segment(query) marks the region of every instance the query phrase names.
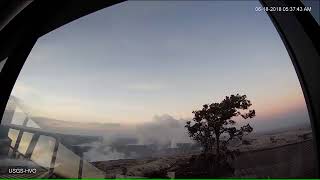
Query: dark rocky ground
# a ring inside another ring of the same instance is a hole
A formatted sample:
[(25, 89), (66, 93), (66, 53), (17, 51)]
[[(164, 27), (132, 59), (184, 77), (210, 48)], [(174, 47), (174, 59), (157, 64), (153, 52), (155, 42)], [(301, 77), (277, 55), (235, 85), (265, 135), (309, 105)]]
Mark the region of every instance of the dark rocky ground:
[[(244, 152), (233, 161), (232, 165), (234, 168), (234, 174), (227, 175), (228, 177), (267, 178), (265, 177), (276, 178), (310, 178), (315, 177), (314, 157), (312, 140), (308, 140), (298, 143), (260, 150)], [(132, 159), (115, 160), (102, 162), (94, 162), (94, 165), (107, 173), (107, 177), (111, 178), (120, 177), (141, 177), (158, 178), (171, 177), (173, 176), (177, 178), (212, 178), (205, 171), (201, 171), (201, 168), (195, 168), (199, 165), (191, 163), (199, 163), (199, 162), (190, 160), (192, 156), (196, 157), (199, 155), (181, 155), (158, 158), (147, 158), (138, 160)]]
[(234, 164), (236, 170), (235, 177), (248, 177), (265, 178), (269, 177), (274, 178), (289, 178), (287, 177), (296, 178), (310, 178), (315, 177), (315, 156), (313, 150), (313, 143), (311, 139), (306, 141), (302, 142), (269, 149), (250, 152), (243, 153), (242, 155), (238, 157)]

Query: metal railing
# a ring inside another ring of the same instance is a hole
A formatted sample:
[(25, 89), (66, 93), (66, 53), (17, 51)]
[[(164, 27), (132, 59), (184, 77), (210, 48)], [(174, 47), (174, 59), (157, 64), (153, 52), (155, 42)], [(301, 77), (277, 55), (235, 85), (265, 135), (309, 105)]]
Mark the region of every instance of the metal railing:
[[(15, 125), (2, 125), (1, 131), (8, 129), (8, 139), (9, 137), (9, 131), (14, 130), (19, 131), (15, 139), (10, 139), (16, 142), (8, 148), (13, 149), (9, 158), (21, 158), (32, 161), (41, 167), (48, 169), (48, 178), (54, 174), (58, 174), (56, 175), (67, 178), (79, 178), (88, 177), (88, 172), (91, 178), (96, 177), (105, 178), (105, 173), (94, 166), (63, 145), (60, 140), (60, 136), (55, 133), (45, 132), (40, 129), (30, 128), (26, 128)], [(25, 153), (19, 151), (19, 147), (23, 143), (23, 137), (24, 133), (29, 133), (33, 135), (29, 143), (27, 141), (26, 149)], [(46, 143), (41, 144), (41, 139), (46, 141)], [(50, 156), (44, 156), (39, 153), (45, 154), (52, 155)], [(49, 162), (47, 168), (45, 162)], [(48, 144), (51, 145), (51, 148), (47, 146)], [(37, 152), (38, 156), (34, 154)]]
[[(68, 148), (62, 143), (62, 138), (66, 135), (64, 134), (44, 131), (41, 127), (27, 127), (27, 123), (31, 121), (36, 124), (34, 121), (32, 121), (28, 114), (24, 112), (19, 104), (15, 101), (11, 101), (11, 103), (8, 109), (7, 123), (0, 125), (0, 137), (3, 141), (7, 140), (11, 141), (7, 145), (11, 152), (11, 155), (9, 152), (7, 157), (12, 159), (21, 158), (34, 163), (43, 168), (47, 169), (48, 172), (46, 177), (50, 177), (54, 174), (65, 178), (105, 178), (105, 173), (94, 166), (90, 163), (83, 159), (82, 151), (78, 154)], [(14, 112), (18, 109), (25, 114), (25, 118), (21, 122), (21, 124), (12, 124), (14, 117)]]

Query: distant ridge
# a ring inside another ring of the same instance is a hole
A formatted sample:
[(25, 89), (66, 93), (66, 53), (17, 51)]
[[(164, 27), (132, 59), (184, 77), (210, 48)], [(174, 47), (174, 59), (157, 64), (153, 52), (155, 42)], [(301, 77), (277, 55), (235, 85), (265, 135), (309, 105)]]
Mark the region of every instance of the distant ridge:
[(107, 131), (111, 129), (116, 129), (120, 127), (120, 123), (108, 123), (88, 122), (75, 122), (63, 120), (59, 120), (51, 118), (43, 117), (31, 117), (31, 119), (37, 123), (41, 128), (51, 132), (55, 132), (59, 133), (77, 135), (88, 134), (85, 132), (94, 131)]
[(311, 129), (311, 124), (307, 122), (300, 122), (302, 123), (288, 125), (287, 127), (273, 128), (275, 129), (269, 130), (259, 131), (258, 134), (263, 134), (270, 135), (280, 133), (286, 131), (301, 129)]

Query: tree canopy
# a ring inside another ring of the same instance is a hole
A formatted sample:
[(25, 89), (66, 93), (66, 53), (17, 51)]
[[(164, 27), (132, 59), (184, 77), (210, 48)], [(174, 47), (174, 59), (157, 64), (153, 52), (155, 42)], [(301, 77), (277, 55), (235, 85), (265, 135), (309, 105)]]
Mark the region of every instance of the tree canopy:
[[(189, 136), (194, 140), (201, 144), (204, 148), (204, 152), (212, 152), (214, 145), (216, 145), (216, 152), (219, 156), (220, 152), (220, 145), (227, 145), (230, 140), (237, 138), (241, 140), (243, 136), (249, 133), (253, 130), (249, 123), (239, 128), (236, 127), (236, 121), (232, 118), (239, 117), (246, 119), (255, 117), (255, 110), (248, 109), (252, 106), (250, 100), (248, 100), (246, 95), (242, 95), (236, 94), (237, 95), (226, 96), (220, 103), (204, 104), (201, 110), (193, 111), (194, 117), (192, 120), (187, 122), (185, 127), (187, 128)], [(222, 134), (226, 134), (228, 138), (222, 140), (220, 137)]]

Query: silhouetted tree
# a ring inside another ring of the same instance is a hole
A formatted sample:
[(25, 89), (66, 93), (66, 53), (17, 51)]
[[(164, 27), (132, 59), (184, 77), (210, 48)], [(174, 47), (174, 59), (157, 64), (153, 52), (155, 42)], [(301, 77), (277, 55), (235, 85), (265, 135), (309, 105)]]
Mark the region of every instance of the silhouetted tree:
[[(187, 128), (189, 136), (194, 140), (198, 142), (202, 145), (204, 149), (204, 153), (212, 152), (214, 146), (216, 143), (216, 154), (219, 161), (221, 146), (222, 145), (222, 150), (227, 150), (226, 146), (231, 139), (237, 138), (241, 140), (243, 136), (251, 132), (252, 132), (253, 128), (248, 124), (239, 128), (235, 127), (236, 121), (231, 118), (238, 117), (238, 116), (244, 119), (253, 118), (255, 115), (255, 110), (249, 110), (249, 107), (253, 104), (247, 99), (246, 95), (234, 95), (228, 96), (219, 103), (205, 104), (201, 110), (193, 111), (194, 117), (192, 120), (187, 122), (185, 127)], [(221, 135), (226, 135), (225, 139), (221, 139)]]

